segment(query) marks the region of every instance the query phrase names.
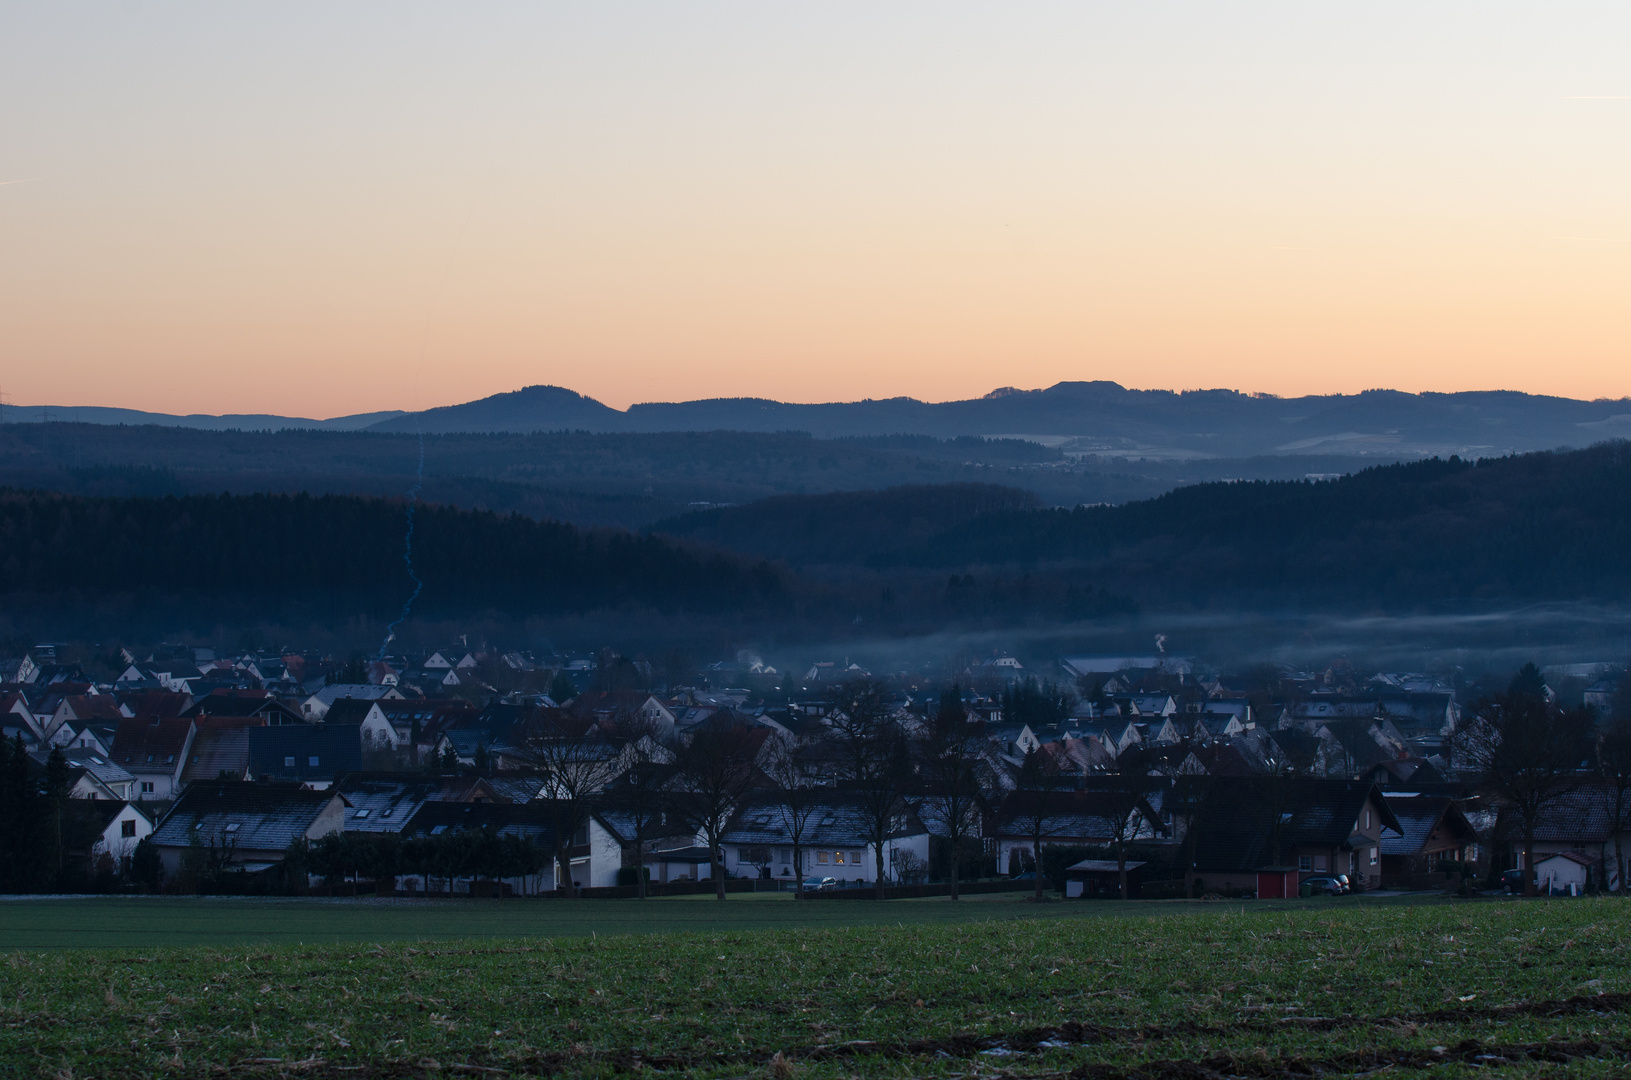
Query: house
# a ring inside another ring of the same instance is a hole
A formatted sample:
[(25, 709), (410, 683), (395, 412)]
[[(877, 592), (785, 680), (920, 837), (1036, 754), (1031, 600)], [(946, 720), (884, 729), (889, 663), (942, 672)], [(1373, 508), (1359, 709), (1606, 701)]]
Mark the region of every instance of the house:
[(248, 690), (216, 690), (198, 699), (182, 715), (197, 718), (204, 717), (224, 719), (256, 719), (266, 726), (303, 723), (305, 719), (299, 711), (282, 700), (264, 691)]
[[(191, 784), (153, 830), (151, 842), (158, 851), (165, 877), (172, 880), (181, 874), (189, 849), (211, 848), (230, 866), (254, 873), (281, 862), (295, 840), (313, 840), (343, 829), (345, 802), (337, 793), (313, 791), (298, 783), (234, 781), (214, 781)], [(263, 728), (254, 730), (275, 732), (289, 729)]]
[(399, 747), (399, 738), (396, 728), (387, 718), (378, 701), (366, 701), (350, 698), (342, 698), (334, 702), (324, 715), (323, 724), (336, 727), (355, 727), (364, 753), (394, 751)]
[(267, 726), (261, 716), (233, 717), (201, 716), (195, 720), (197, 732), (181, 776), (183, 784), (206, 780), (229, 779), (247, 779), (249, 763), (249, 731)]
[(1192, 826), (1195, 869), (1209, 890), (1256, 889), (1258, 869), (1269, 866), (1295, 866), (1305, 874), (1345, 874), (1367, 888), (1379, 885), (1381, 873), (1381, 839), (1384, 829), (1404, 832), (1376, 785), (1362, 780), (1272, 777), (1216, 777), (1208, 782), (1209, 790)]
[[(451, 803), (430, 801), (422, 804), (403, 831), (403, 835), (436, 837), (468, 831), (479, 832), (486, 830), (501, 836), (512, 836), (532, 841), (542, 863), (536, 872), (502, 880), (510, 892), (519, 895), (535, 895), (557, 889), (557, 878), (554, 863), (556, 832), (553, 815), (558, 812), (551, 806), (542, 804)], [(397, 888), (412, 892), (443, 891), (454, 893), (472, 891), (475, 875), (456, 875), (450, 879), (428, 880), (422, 875), (398, 877)], [(579, 846), (572, 848), (574, 871), (580, 866)], [(581, 857), (584, 867), (589, 863), (589, 853), (586, 849)]]
[[(757, 878), (830, 877), (840, 881), (872, 881), (877, 874), (876, 849), (870, 838), (870, 826), (859, 801), (836, 792), (811, 806), (801, 840), (802, 868), (794, 863), (791, 831), (782, 810), (770, 799), (752, 799), (731, 818), (720, 838), (723, 865), (728, 876)], [(884, 843), (884, 874), (893, 881), (928, 868), (930, 833), (913, 809), (903, 803), (898, 807)]]
[(321, 721), (334, 701), (346, 698), (369, 701), (390, 700), (404, 700), (405, 696), (394, 686), (363, 684), (329, 684), (300, 703), (302, 716), (309, 722)]
[(249, 728), (248, 776), (256, 780), (296, 781), (318, 790), (326, 789), (338, 776), (362, 769), (361, 741), (356, 727), (321, 724)]
[(112, 761), (133, 775), (137, 784), (136, 801), (165, 800), (175, 797), (180, 785), (180, 778), (196, 734), (196, 724), (189, 718), (151, 719), (136, 717), (120, 721), (113, 738)]
[(90, 873), (106, 872), (121, 875), (128, 874), (132, 855), (138, 843), (153, 832), (153, 820), (140, 805), (121, 800), (86, 800), (73, 802), (70, 808), (75, 821), (68, 831), (84, 840), (86, 846), (71, 853), (71, 857), (86, 859)]
[(64, 755), (73, 774), (70, 798), (101, 801), (129, 801), (140, 791), (134, 775), (102, 755), (66, 749)]
[[(1567, 851), (1582, 853), (1594, 859), (1599, 869), (1595, 881), (1602, 887), (1617, 890), (1620, 874), (1616, 866), (1616, 839), (1621, 850), (1631, 857), (1631, 831), (1616, 831), (1613, 811), (1616, 801), (1616, 791), (1611, 781), (1597, 778), (1583, 778), (1575, 787), (1544, 807), (1535, 827), (1535, 855), (1537, 866), (1545, 857)], [(1512, 807), (1504, 806), (1499, 809), (1491, 840), (1492, 854), (1499, 868), (1522, 867), (1522, 821)]]
[[(1022, 789), (1010, 793), (1001, 804), (987, 833), (996, 843), (999, 870), (1028, 865), (1034, 859), (1033, 840), (1038, 816), (1041, 820), (1041, 846), (1074, 846), (1101, 847), (1116, 842), (1118, 835), (1125, 840), (1153, 841), (1166, 838), (1167, 829), (1147, 794), (1105, 789), (1045, 792)], [(1106, 785), (1120, 785), (1117, 779), (1106, 779)]]
[(415, 772), (354, 772), (341, 777), (331, 789), (345, 799), (348, 805), (344, 831), (373, 833), (402, 832), (425, 803), (494, 804), (516, 802), (495, 791), (492, 782), (486, 779), (461, 775), (437, 775)]
[(1381, 836), (1381, 877), (1383, 886), (1420, 887), (1427, 875), (1439, 874), (1438, 866), (1445, 861), (1474, 861), (1478, 854), (1478, 837), (1474, 828), (1451, 797), (1413, 793), (1384, 793), (1384, 800), (1399, 824), (1399, 829), (1385, 829)]

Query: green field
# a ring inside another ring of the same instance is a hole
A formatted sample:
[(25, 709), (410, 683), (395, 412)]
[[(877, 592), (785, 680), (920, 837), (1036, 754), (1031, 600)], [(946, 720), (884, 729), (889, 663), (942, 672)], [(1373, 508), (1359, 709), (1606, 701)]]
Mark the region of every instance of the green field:
[[(796, 904), (743, 898), (721, 906), (707, 901), (426, 904), (125, 900), (0, 903), (0, 931), (13, 950), (0, 959), (0, 1075), (66, 1077), (254, 1075), (343, 1077), (684, 1075), (796, 1077), (1007, 1076), (1298, 1076), (1403, 1071), (1416, 1075), (1624, 1075), (1631, 1058), (1631, 907), (1618, 900), (1288, 904), (1025, 904), (1015, 901)], [(183, 947), (151, 945), (165, 936), (212, 943)], [(98, 949), (61, 948), (76, 931)]]

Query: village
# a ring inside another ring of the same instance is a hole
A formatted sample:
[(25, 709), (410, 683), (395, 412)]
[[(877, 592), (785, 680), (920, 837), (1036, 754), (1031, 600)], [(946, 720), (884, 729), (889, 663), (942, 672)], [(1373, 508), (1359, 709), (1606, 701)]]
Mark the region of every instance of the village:
[(1506, 780), (1479, 731), (1493, 722), (1452, 683), (1423, 674), (1259, 667), (1234, 675), (1171, 656), (1069, 656), (1030, 666), (1007, 654), (960, 658), (934, 672), (874, 672), (844, 657), (781, 671), (750, 655), (681, 672), (615, 654), (548, 656), (459, 644), (423, 654), (347, 661), (293, 651), (227, 656), (194, 646), (119, 653), (114, 678), (97, 681), (55, 645), (0, 663), (0, 708), (6, 744), (7, 890), (413, 896), (622, 897), (774, 890), (810, 899), (860, 899), (1012, 890), (1072, 899), (1331, 896), (1404, 890), (1592, 893), (1622, 890), (1631, 783), (1612, 739), (1624, 674), (1600, 665), (1527, 671), (1541, 716), (1590, 718), (1587, 737), (1543, 779)]

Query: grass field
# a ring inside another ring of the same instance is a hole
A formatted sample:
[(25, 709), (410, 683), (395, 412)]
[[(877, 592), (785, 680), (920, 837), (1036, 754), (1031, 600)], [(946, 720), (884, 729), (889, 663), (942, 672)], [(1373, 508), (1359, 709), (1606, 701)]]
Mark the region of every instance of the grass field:
[[(1009, 1076), (1299, 1076), (1409, 1070), (1414, 1075), (1625, 1075), (1631, 1047), (1631, 907), (1616, 899), (1405, 904), (1025, 905), (1010, 901), (792, 904), (750, 900), (721, 906), (744, 928), (719, 930), (714, 905), (693, 901), (599, 903), (599, 915), (553, 903), (442, 905), (431, 911), (364, 905), (67, 901), (54, 903), (56, 932), (109, 918), (188, 919), (206, 946), (15, 949), (0, 958), (0, 1075), (65, 1077), (246, 1076), (379, 1077), (627, 1074), (790, 1077)], [(245, 921), (274, 918), (285, 941), (305, 924), (308, 944), (227, 944), (224, 910)], [(8, 942), (27, 918), (46, 928), (42, 906), (5, 903), (0, 912)], [(472, 937), (445, 926), (409, 944), (410, 919), (463, 920)], [(395, 936), (393, 941), (311, 944), (318, 936)], [(616, 919), (621, 930), (692, 929), (653, 936), (607, 930)], [(485, 911), (514, 911), (504, 931)]]
[[(884, 925), (1034, 918), (1093, 919), (1116, 915), (1176, 914), (1206, 905), (1175, 903), (1050, 903), (1037, 907), (1025, 893), (980, 894), (953, 903), (944, 899), (894, 901), (881, 905), (866, 901), (795, 902), (790, 894), (734, 894), (724, 903), (703, 895), (635, 901), (488, 901), (308, 899), (266, 900), (144, 897), (74, 897), (0, 900), (0, 949), (152, 947), (156, 946), (417, 942), (454, 939), (547, 937)], [(1299, 904), (1344, 904), (1352, 901), (1319, 900)]]

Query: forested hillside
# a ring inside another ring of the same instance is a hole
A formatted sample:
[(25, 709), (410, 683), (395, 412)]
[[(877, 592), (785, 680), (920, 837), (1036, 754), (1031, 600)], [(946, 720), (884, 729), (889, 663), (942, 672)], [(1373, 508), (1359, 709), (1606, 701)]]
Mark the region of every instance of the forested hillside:
[[(795, 562), (811, 558), (819, 543), (835, 557), (878, 570), (1085, 576), (1145, 603), (1350, 605), (1513, 599), (1587, 599), (1609, 602), (1631, 597), (1631, 443), (1615, 442), (1580, 451), (1467, 461), (1456, 458), (1378, 467), (1332, 481), (1211, 483), (1182, 488), (1154, 499), (1117, 506), (1034, 509), (988, 496), (983, 506), (965, 490), (909, 488), (895, 492), (782, 499), (684, 517), (663, 524), (675, 534), (707, 537), (737, 550)], [(831, 522), (826, 531), (810, 531), (817, 517)]]
[[(226, 600), (259, 604), (279, 613), (293, 606), (342, 617), (393, 614), (414, 589), (403, 559), (407, 521), (405, 502), (337, 496), (200, 496), (149, 498), (86, 498), (0, 489), (0, 594), (42, 603), (122, 597), (173, 607)], [(518, 616), (572, 613), (623, 607), (715, 613), (741, 610), (781, 596), (784, 582), (766, 566), (654, 537), (421, 504), (413, 516), (413, 567), (425, 585), (414, 609), (425, 616), (451, 617), (490, 610)]]

